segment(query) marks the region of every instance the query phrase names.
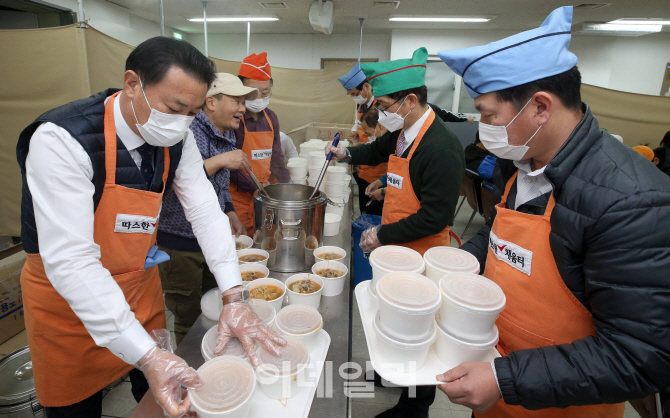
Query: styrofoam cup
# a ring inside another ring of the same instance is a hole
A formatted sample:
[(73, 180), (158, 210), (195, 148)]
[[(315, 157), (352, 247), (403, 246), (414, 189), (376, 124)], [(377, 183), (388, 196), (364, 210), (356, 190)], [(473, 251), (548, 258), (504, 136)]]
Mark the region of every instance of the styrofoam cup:
[(371, 286), (374, 287), (373, 291), (376, 295), (376, 286), (379, 279), (386, 274), (397, 271), (407, 271), (422, 274), (425, 269), (425, 263), (420, 253), (408, 247), (392, 245), (386, 245), (373, 250), (369, 258), (373, 276)]
[(352, 176), (348, 174), (345, 174), (343, 179), (345, 184), (350, 185), (352, 180)]
[(316, 181), (323, 167), (321, 166), (309, 166), (308, 171), (309, 177), (311, 180)]
[(444, 276), (439, 283), (442, 305), (440, 309), (441, 325), (447, 332), (457, 337), (472, 341), (488, 341), (491, 337), (491, 329), (499, 315), (505, 308), (506, 298), (501, 288), (494, 282), (482, 276), (470, 273), (451, 273)]
[(319, 243), (315, 236), (311, 235), (306, 237), (304, 245), (305, 264), (309, 265), (315, 263), (314, 251), (316, 250), (310, 248), (318, 247)]
[[(320, 305), (321, 297), (323, 293), (325, 280), (318, 275), (306, 273), (299, 273), (286, 278), (285, 285), (287, 289), (289, 305), (294, 304), (303, 304), (318, 309)], [(291, 290), (290, 285), (296, 281), (305, 280), (306, 278), (317, 283), (320, 287), (319, 291), (307, 294), (298, 293)]]
[(253, 239), (250, 237), (246, 235), (240, 235), (239, 237), (235, 237), (233, 234), (233, 238), (236, 243), (239, 243), (246, 247), (239, 250), (236, 249), (236, 251), (240, 251), (244, 249), (253, 248)]
[(275, 321), (275, 325), (279, 333), (297, 339), (307, 346), (310, 351), (318, 345), (319, 333), (323, 326), (323, 318), (316, 308), (307, 305), (299, 304), (293, 304), (285, 307), (278, 313)]
[(345, 202), (343, 197), (329, 197), (333, 204), (327, 202), (326, 210), (326, 214), (335, 214), (341, 217), (344, 215)]
[(326, 213), (324, 217), (324, 227), (323, 236), (335, 236), (338, 234), (342, 217), (341, 215), (334, 214), (330, 213)]
[(462, 339), (449, 333), (440, 326), (439, 313), (436, 318), (437, 337), (435, 347), (435, 351), (439, 359), (451, 368), (466, 362), (477, 361), (486, 361), (490, 350), (496, 346), (498, 342), (499, 337), (498, 328), (494, 325), (490, 333), (491, 336), (488, 341), (480, 342), (474, 342)]
[(313, 143), (306, 142), (299, 144), (300, 152), (300, 157), (303, 158), (308, 159), (311, 152), (314, 151)]
[(377, 350), (381, 363), (386, 367), (402, 371), (406, 373), (412, 373), (424, 366), (431, 345), (436, 339), (437, 334), (433, 323), (430, 334), (421, 340), (415, 341), (407, 341), (395, 338), (387, 333), (382, 324), (378, 313), (373, 323), (373, 328), (377, 338)]
[[(307, 179), (309, 187), (310, 186), (315, 187), (318, 179), (318, 177), (315, 177), (313, 180), (311, 177)], [(321, 192), (325, 192), (325, 182), (322, 181), (319, 187), (319, 189)]]
[(323, 167), (324, 163), (325, 163), (326, 159), (325, 151), (320, 149), (319, 150), (315, 150), (309, 153), (309, 166), (312, 167)]
[[(264, 265), (260, 263), (244, 263), (239, 266), (240, 270), (240, 273), (248, 272), (249, 271), (253, 271), (262, 273), (264, 276), (263, 278), (269, 277), (269, 270), (266, 265)], [(247, 281), (250, 282), (252, 281)]]
[(340, 182), (342, 183), (326, 183), (326, 193), (329, 198), (336, 197), (343, 197), (345, 189), (345, 185), (344, 182)]
[(273, 306), (278, 313), (281, 310), (284, 298), (286, 294), (286, 288), (283, 282), (279, 280), (272, 278), (264, 278), (262, 279), (258, 279), (248, 283), (246, 286), (247, 290), (251, 291), (258, 286), (263, 285), (273, 285), (278, 287), (283, 290), (281, 296), (271, 301), (269, 301)]
[(386, 333), (394, 338), (406, 341), (417, 341), (427, 338), (432, 331), (435, 312), (439, 310), (441, 303), (438, 287), (433, 281), (418, 273), (404, 272), (395, 272), (384, 275), (378, 282), (376, 291), (379, 302), (379, 312), (381, 323)]
[(318, 275), (317, 272), (326, 268), (334, 269), (343, 273), (342, 275), (336, 278), (331, 278), (321, 277), (324, 283), (323, 292), (323, 296), (327, 297), (336, 296), (342, 293), (345, 282), (348, 276), (348, 269), (345, 264), (338, 261), (329, 261), (322, 261), (315, 263), (312, 267), (312, 271), (314, 275)]
[(327, 182), (336, 184), (340, 183), (344, 183), (344, 176), (348, 174), (346, 174), (346, 168), (338, 166), (329, 167), (325, 175)]
[(307, 183), (307, 177), (296, 178), (292, 177), (291, 178), (291, 182), (294, 184), (306, 185)]
[(329, 261), (337, 261), (342, 262), (346, 256), (347, 252), (343, 249), (339, 247), (333, 246), (323, 246), (313, 250), (314, 258), (316, 262), (324, 261), (328, 261), (319, 256), (325, 253), (333, 253), (337, 254), (341, 256), (341, 258), (334, 260)]
[[(252, 263), (256, 263), (261, 264), (267, 266), (270, 255), (267, 251), (261, 249), (255, 248), (250, 248), (246, 249), (237, 251), (238, 260), (240, 265)], [(253, 262), (241, 261), (239, 258), (246, 255), (258, 255), (266, 257), (264, 260), (257, 262)]]

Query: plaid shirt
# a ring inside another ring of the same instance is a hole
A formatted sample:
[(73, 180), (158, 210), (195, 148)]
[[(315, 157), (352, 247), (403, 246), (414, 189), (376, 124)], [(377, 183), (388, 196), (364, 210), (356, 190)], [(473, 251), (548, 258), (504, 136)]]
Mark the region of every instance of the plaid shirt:
[[(235, 133), (231, 130), (221, 133), (211, 122), (205, 112), (201, 111), (197, 115), (190, 126), (203, 160), (213, 157), (222, 153), (235, 150)], [(195, 239), (191, 226), (185, 217), (183, 209), (173, 189), (169, 188), (165, 193), (158, 227), (159, 231), (188, 238)], [(226, 213), (234, 210), (229, 190), (230, 178), (230, 171), (226, 169), (221, 169), (209, 177), (218, 197), (221, 209)]]

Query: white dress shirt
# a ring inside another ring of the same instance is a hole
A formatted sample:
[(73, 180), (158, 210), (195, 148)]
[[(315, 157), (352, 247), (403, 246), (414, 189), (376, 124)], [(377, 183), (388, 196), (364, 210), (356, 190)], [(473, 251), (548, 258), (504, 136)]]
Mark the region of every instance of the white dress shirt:
[(286, 134), (280, 131), (280, 138), (282, 151), (285, 157), (290, 159), (291, 158), (299, 157), (299, 154), (294, 144), (292, 139)]
[(423, 125), (429, 116), (431, 112), (433, 112), (432, 108), (429, 105), (428, 108), (418, 121), (416, 121), (413, 125), (408, 128), (404, 130), (405, 141), (404, 146), (403, 153), (410, 147), (418, 135)]
[[(83, 148), (66, 130), (52, 123), (44, 123), (38, 127), (31, 139), (26, 164), (27, 182), (32, 195), (41, 258), (48, 278), (56, 290), (70, 305), (98, 346), (105, 347), (127, 363), (134, 364), (155, 344), (131, 311), (123, 293), (107, 269), (100, 263), (100, 248), (94, 241), (93, 170), (91, 160)], [(210, 269), (222, 291), (241, 284), (239, 267), (228, 218), (220, 209), (216, 194), (203, 169), (203, 161), (190, 129), (184, 141), (181, 159), (175, 173), (173, 187), (182, 205)], [(117, 134), (139, 167), (142, 158), (136, 149), (145, 141), (132, 131), (121, 114), (119, 100), (115, 100), (114, 112)]]
[(515, 201), (515, 210), (524, 204), (553, 190), (551, 183), (546, 178), (544, 174), (546, 166), (532, 172), (531, 163), (531, 159), (516, 161), (512, 162), (519, 170), (517, 178), (517, 193)]

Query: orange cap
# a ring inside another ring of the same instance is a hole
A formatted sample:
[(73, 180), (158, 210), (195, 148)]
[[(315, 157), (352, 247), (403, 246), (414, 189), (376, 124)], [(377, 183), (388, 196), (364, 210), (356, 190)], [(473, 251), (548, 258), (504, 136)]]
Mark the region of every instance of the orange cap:
[(633, 147), (633, 150), (637, 151), (639, 153), (650, 161), (652, 161), (653, 160), (655, 156), (654, 152), (651, 148), (647, 146), (640, 145), (638, 146)]
[(259, 81), (267, 81), (272, 78), (270, 65), (267, 61), (267, 52), (263, 52), (257, 55), (252, 54), (243, 60), (239, 70), (239, 75), (251, 79)]

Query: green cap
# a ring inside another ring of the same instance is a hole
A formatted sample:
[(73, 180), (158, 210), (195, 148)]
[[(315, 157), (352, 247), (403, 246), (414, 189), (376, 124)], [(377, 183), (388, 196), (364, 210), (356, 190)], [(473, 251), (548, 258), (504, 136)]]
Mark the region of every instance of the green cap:
[(420, 87), (425, 85), (425, 78), (428, 53), (426, 48), (422, 47), (415, 50), (411, 59), (402, 59), (384, 62), (366, 63), (361, 63), (361, 68), (371, 86), (375, 96), (379, 97), (400, 91)]

